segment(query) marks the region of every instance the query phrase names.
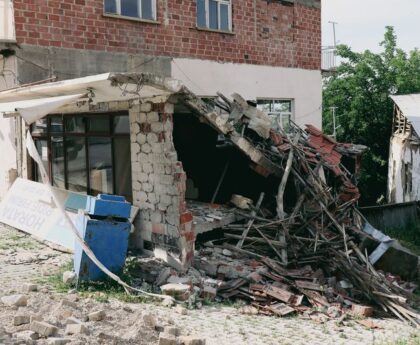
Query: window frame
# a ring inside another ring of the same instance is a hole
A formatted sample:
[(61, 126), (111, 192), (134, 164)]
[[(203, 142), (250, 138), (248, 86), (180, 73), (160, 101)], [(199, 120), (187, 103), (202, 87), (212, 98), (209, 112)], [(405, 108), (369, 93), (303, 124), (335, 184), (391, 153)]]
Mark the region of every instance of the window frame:
[(157, 0), (151, 0), (152, 2), (152, 19), (142, 17), (142, 1), (144, 0), (137, 0), (138, 12), (138, 16), (132, 16), (122, 15), (121, 12), (121, 1), (123, 0), (112, 0), (115, 2), (116, 6), (116, 12), (114, 13), (110, 12), (106, 12), (105, 7), (105, 0), (103, 0), (103, 15), (105, 16), (114, 17), (132, 20), (149, 22), (156, 23), (157, 21)]
[[(205, 0), (205, 13), (206, 25), (205, 27), (198, 25), (198, 4), (196, 0), (196, 26), (198, 29), (205, 30), (221, 32), (229, 33), (233, 33), (232, 16), (232, 0), (211, 0), (217, 2), (218, 15), (218, 29), (210, 28), (210, 0)], [(221, 5), (228, 5), (228, 30), (220, 29), (221, 24), (221, 20), (220, 9)]]
[[(283, 126), (283, 118), (287, 116), (288, 118), (289, 116), (289, 129), (290, 127), (290, 122), (295, 120), (294, 119), (294, 99), (280, 98), (257, 98), (256, 102), (257, 104), (257, 109), (267, 113), (270, 117), (270, 119), (273, 115), (277, 116), (276, 123), (277, 127), (274, 129), (278, 130), (278, 128), (285, 130)], [(271, 111), (271, 107), (275, 104), (276, 101), (285, 102), (289, 102), (290, 104), (290, 111)], [(266, 101), (264, 102), (270, 101), (270, 111), (268, 112), (261, 110), (258, 106), (258, 102), (261, 101)]]
[[(55, 114), (51, 114), (45, 117), (46, 122), (46, 130), (42, 133), (34, 133), (34, 128), (36, 124), (32, 124), (30, 128), (35, 144), (39, 141), (43, 140), (47, 142), (48, 165), (46, 168), (51, 184), (54, 185), (53, 176), (53, 150), (52, 146), (54, 137), (59, 137), (63, 139), (64, 180), (64, 188), (69, 191), (69, 178), (68, 163), (67, 138), (84, 138), (84, 147), (86, 155), (86, 195), (92, 195), (93, 190), (91, 184), (91, 168), (89, 160), (89, 138), (107, 138), (111, 140), (112, 180), (112, 194), (116, 194), (117, 188), (117, 184), (115, 150), (115, 138), (126, 138), (130, 143), (130, 128), (125, 132), (117, 132), (115, 129), (115, 118), (122, 116), (130, 117), (127, 111), (119, 111), (109, 113), (93, 113)], [(109, 118), (109, 128), (105, 131), (91, 131), (88, 127), (89, 119), (98, 118), (105, 118)], [(65, 127), (65, 118), (82, 118), (84, 125), (84, 132), (75, 132), (67, 131)], [(31, 175), (31, 179), (35, 181), (39, 181), (38, 165), (32, 159)], [(56, 131), (52, 130), (52, 119), (59, 117), (62, 119), (62, 126), (61, 131)], [(126, 196), (127, 200), (132, 201), (132, 195)], [(130, 191), (132, 194), (132, 186)]]

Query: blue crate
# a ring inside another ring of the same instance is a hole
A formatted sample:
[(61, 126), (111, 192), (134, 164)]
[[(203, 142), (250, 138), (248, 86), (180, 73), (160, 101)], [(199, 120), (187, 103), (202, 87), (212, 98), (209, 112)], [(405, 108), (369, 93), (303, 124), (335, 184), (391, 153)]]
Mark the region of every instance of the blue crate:
[[(117, 274), (121, 272), (125, 263), (128, 246), (128, 241), (131, 225), (129, 221), (115, 221), (91, 219), (89, 216), (79, 212), (77, 221), (77, 225), (79, 232), (101, 263), (111, 271)], [(79, 281), (95, 281), (104, 279), (105, 275), (88, 257), (84, 252), (77, 240), (75, 244), (74, 261), (74, 269), (78, 277)]]
[(131, 204), (127, 202), (123, 196), (108, 195), (104, 194), (100, 194), (96, 197), (88, 197), (86, 203), (86, 212), (91, 215), (98, 216), (108, 217), (125, 218), (129, 218), (131, 210)]

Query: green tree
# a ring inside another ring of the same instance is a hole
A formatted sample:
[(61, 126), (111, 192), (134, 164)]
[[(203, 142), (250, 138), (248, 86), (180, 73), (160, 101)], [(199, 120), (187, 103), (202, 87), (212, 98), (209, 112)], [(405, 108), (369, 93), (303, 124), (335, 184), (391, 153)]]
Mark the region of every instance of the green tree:
[(365, 154), (362, 163), (362, 170), (359, 185), (362, 195), (361, 204), (374, 204), (379, 197), (386, 194), (386, 186), (388, 166), (389, 143), (392, 129), (393, 103), (388, 95), (395, 94), (403, 94), (420, 92), (420, 51), (416, 49), (408, 54), (402, 50), (397, 48), (396, 36), (392, 27), (387, 27), (382, 44), (383, 52), (376, 54), (368, 50), (361, 53), (353, 52), (348, 46), (342, 45), (337, 48), (337, 54), (341, 62), (334, 74), (324, 78), (323, 103), (324, 114), (323, 121), (324, 131), (332, 134), (332, 113), (330, 107), (337, 107), (336, 111), (339, 128), (337, 132), (337, 140), (341, 142), (349, 142), (361, 144), (368, 146), (370, 150)]

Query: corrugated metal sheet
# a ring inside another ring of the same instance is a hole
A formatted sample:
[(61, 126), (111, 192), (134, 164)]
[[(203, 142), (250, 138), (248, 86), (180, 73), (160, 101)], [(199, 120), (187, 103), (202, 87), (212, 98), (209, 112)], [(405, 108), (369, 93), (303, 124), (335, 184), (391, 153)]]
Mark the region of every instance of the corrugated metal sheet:
[(390, 96), (406, 118), (409, 120), (417, 134), (420, 135), (420, 94), (410, 94), (406, 95), (396, 95)]
[(4, 41), (8, 42), (10, 41), (14, 42), (16, 39), (14, 21), (14, 17), (13, 4), (12, 0), (0, 0), (0, 42)]

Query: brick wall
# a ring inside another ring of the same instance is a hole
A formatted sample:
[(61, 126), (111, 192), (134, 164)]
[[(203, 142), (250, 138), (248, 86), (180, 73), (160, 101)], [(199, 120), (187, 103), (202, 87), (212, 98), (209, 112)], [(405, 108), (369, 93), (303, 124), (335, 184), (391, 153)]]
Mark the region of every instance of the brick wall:
[(143, 54), (157, 56), (189, 57), (227, 62), (259, 64), (310, 69), (320, 69), (321, 31), (321, 17), (319, 0), (311, 0), (316, 6), (301, 5), (299, 0), (292, 6), (286, 6), (277, 1), (257, 0), (233, 0), (233, 34), (226, 34), (197, 30), (195, 26), (196, 20), (196, 0), (157, 0), (158, 24), (105, 17), (103, 15), (103, 0), (14, 0), (17, 42), (23, 44), (115, 52), (126, 52), (130, 54)]
[(136, 220), (136, 234), (134, 240), (134, 246), (141, 247), (144, 241), (148, 241), (151, 246), (150, 250), (160, 248), (172, 253), (186, 265), (193, 259), (195, 237), (193, 228), (192, 215), (186, 208), (185, 196), (186, 186), (186, 176), (181, 163), (177, 159), (177, 154), (173, 142), (173, 111), (174, 107), (173, 103), (159, 101), (158, 103), (146, 102), (132, 107), (129, 114), (130, 120), (131, 153), (132, 171), (133, 205), (140, 207), (140, 213)]

